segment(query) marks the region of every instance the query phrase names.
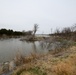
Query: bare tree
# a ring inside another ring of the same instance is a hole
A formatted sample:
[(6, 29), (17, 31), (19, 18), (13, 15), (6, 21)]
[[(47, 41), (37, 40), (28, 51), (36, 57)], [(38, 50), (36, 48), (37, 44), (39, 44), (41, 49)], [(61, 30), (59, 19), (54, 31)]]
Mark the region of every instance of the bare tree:
[(59, 35), (60, 33), (60, 32), (59, 28), (56, 28), (55, 33), (55, 35)]
[(71, 28), (69, 27), (65, 27), (67, 28), (63, 28), (62, 33), (69, 34), (67, 33), (71, 33)]
[(76, 31), (76, 24), (74, 24), (71, 28), (72, 32)]
[(33, 34), (35, 38), (35, 35), (38, 29), (38, 24), (34, 24), (34, 30), (33, 31), (34, 33)]
[(60, 32), (59, 28), (57, 28), (55, 32), (55, 33), (59, 34)]

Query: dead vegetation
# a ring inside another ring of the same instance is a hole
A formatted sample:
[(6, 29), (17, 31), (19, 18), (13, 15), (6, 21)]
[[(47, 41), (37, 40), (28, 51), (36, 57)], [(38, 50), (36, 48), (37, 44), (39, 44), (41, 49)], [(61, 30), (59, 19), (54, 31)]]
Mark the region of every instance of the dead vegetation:
[(75, 72), (76, 68), (76, 46), (72, 46), (72, 47), (66, 49), (68, 50), (64, 51), (65, 52), (61, 55), (56, 57), (57, 56), (52, 55), (49, 53), (43, 56), (38, 56), (34, 54), (33, 55), (32, 53), (30, 58), (28, 57), (26, 61), (27, 63), (26, 65), (26, 63), (23, 65), (17, 68), (17, 71), (16, 69), (12, 75), (76, 75), (76, 70)]

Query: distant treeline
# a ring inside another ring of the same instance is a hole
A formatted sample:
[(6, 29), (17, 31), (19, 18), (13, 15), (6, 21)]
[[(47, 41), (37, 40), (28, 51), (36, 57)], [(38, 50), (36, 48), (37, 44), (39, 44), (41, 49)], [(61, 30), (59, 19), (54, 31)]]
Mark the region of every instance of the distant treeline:
[(5, 35), (10, 36), (14, 35), (12, 36), (18, 36), (23, 35), (23, 33), (19, 31), (14, 31), (10, 29), (6, 30), (8, 29), (0, 29), (0, 35)]
[(63, 38), (72, 39), (76, 41), (76, 23), (74, 26), (70, 27), (66, 27), (61, 30), (57, 29), (55, 31), (53, 34), (49, 34), (52, 36), (57, 36), (58, 38), (58, 36)]

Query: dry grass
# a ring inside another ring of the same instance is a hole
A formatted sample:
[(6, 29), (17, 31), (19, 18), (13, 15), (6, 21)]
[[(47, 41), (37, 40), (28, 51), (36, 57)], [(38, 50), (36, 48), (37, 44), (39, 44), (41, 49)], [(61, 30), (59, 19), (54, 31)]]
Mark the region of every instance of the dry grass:
[[(74, 46), (70, 48), (69, 47), (67, 51), (65, 51), (65, 53), (68, 52), (68, 56), (65, 58), (65, 54), (61, 55), (64, 56), (62, 59), (61, 56), (57, 57), (52, 56), (50, 53), (47, 54), (41, 57), (42, 56), (38, 56), (35, 54), (31, 54), (30, 57), (29, 56), (26, 60), (27, 64), (24, 64), (24, 66), (19, 67), (14, 73), (13, 75), (76, 75), (76, 47)], [(37, 68), (35, 67), (39, 67), (39, 69)], [(33, 62), (30, 61), (34, 60), (33, 61)], [(36, 59), (38, 60), (35, 60)]]
[(75, 71), (76, 69), (76, 67), (74, 65), (67, 63), (63, 62), (59, 62), (59, 63), (55, 65), (52, 67), (53, 71), (53, 73), (54, 71), (56, 75), (76, 75)]
[(56, 75), (76, 75), (76, 55), (75, 50), (76, 52), (76, 47), (73, 47), (69, 50), (73, 52), (70, 54), (69, 55), (66, 59), (65, 57), (62, 61), (57, 62), (57, 64), (53, 65), (52, 70)]

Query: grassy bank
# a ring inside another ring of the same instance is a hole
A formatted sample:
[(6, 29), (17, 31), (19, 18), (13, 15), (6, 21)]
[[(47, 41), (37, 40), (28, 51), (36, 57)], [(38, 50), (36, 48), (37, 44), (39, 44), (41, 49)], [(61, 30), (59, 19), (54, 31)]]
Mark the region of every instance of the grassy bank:
[(22, 65), (17, 67), (16, 70), (15, 69), (12, 75), (76, 75), (76, 70), (75, 72), (76, 68), (76, 43), (73, 44), (67, 48), (62, 48), (61, 50), (63, 51), (59, 52), (54, 53), (56, 52), (50, 52), (44, 55), (39, 55), (33, 54), (29, 57), (27, 58), (25, 63)]

